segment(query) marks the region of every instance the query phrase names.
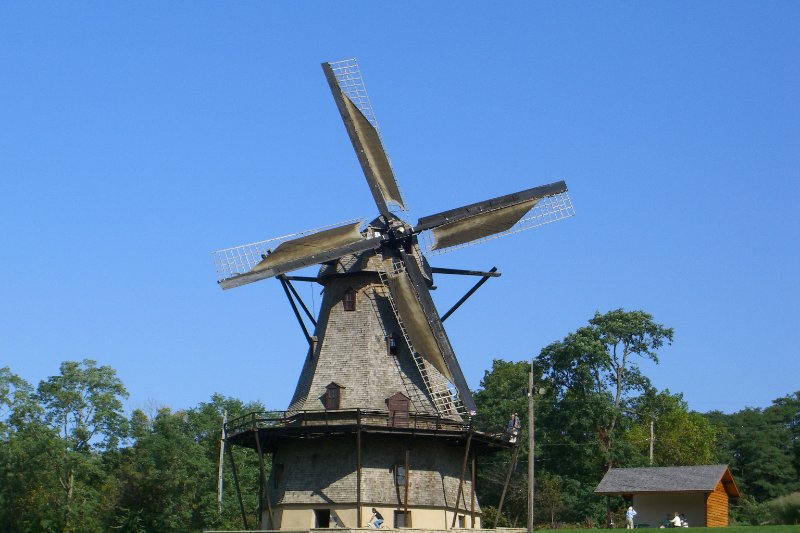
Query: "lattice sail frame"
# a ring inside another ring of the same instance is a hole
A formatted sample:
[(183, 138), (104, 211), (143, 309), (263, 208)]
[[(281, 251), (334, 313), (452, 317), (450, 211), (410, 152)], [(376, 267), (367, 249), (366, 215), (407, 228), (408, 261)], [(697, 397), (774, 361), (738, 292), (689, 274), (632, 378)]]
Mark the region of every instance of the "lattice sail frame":
[[(352, 58), (328, 63), (332, 70), (342, 91), (356, 106), (377, 131), (393, 173), (394, 169), (388, 153), (385, 149), (385, 143), (380, 131), (379, 126), (356, 59)], [(405, 194), (397, 179), (395, 174), (395, 181), (405, 206), (405, 210), (394, 202), (390, 204), (396, 208), (391, 211), (409, 211), (407, 199)]]
[(354, 103), (375, 129), (379, 131), (379, 127), (356, 59), (354, 58), (329, 63), (334, 74), (343, 93)]
[(358, 222), (364, 223), (366, 219), (360, 218), (355, 218), (335, 224), (257, 242), (219, 250), (212, 252), (216, 269), (218, 282), (232, 277), (250, 272), (263, 258), (270, 250), (274, 250), (282, 242), (295, 239), (337, 227)]
[(425, 253), (431, 255), (438, 255), (511, 234), (517, 233), (538, 227), (574, 216), (575, 212), (571, 199), (566, 191), (543, 198), (521, 219), (509, 229), (486, 237), (440, 249), (431, 249), (435, 242), (432, 230), (423, 231), (419, 235), (425, 249)]

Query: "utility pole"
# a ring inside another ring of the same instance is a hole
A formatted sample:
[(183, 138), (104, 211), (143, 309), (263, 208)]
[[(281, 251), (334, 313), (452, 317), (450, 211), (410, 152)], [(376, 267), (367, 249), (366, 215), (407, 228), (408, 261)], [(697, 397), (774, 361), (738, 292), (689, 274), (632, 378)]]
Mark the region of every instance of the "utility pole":
[(226, 444), (226, 431), (225, 427), (227, 422), (227, 410), (224, 410), (223, 414), (221, 435), (220, 442), (220, 448), (218, 470), (217, 504), (218, 513), (221, 513), (223, 494), (223, 471), (224, 455)]
[(531, 360), (531, 366), (528, 383), (528, 411), (529, 425), (528, 448), (528, 514), (527, 533), (533, 533), (534, 515), (534, 447), (535, 443), (534, 404), (533, 371), (533, 357)]

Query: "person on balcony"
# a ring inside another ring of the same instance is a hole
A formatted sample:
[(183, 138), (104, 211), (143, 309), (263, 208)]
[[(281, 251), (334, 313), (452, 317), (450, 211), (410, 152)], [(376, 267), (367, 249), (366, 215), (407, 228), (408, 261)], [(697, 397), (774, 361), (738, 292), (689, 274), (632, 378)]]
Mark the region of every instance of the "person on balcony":
[(517, 439), (520, 432), (521, 424), (520, 419), (517, 413), (513, 412), (508, 422), (507, 429), (508, 439), (510, 443), (515, 443)]

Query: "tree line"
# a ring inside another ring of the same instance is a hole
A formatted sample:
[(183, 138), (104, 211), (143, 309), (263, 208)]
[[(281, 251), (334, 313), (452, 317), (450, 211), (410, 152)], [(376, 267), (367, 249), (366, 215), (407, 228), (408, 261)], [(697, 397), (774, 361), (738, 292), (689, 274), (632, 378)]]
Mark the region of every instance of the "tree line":
[[(193, 408), (175, 411), (165, 407), (155, 407), (149, 413), (137, 408), (126, 418), (122, 402), (129, 395), (113, 368), (88, 360), (62, 362), (59, 374), (43, 381), (35, 388), (6, 368), (0, 369), (0, 522), (8, 532), (183, 532), (217, 528), (241, 529), (242, 519), (229, 468), (225, 473), (221, 513), (216, 502), (222, 414), (234, 417), (264, 409), (263, 405), (217, 395)], [(237, 447), (235, 454), (244, 502), (250, 525), (255, 521), (259, 469), (256, 453)]]
[[(650, 465), (650, 447), (654, 466), (728, 463), (744, 496), (734, 507), (734, 519), (752, 524), (788, 520), (797, 512), (800, 487), (800, 391), (775, 400), (767, 409), (748, 408), (732, 414), (718, 412), (700, 413), (690, 410), (680, 393), (655, 389), (639, 367), (643, 360), (658, 362), (658, 349), (672, 342), (674, 333), (644, 312), (618, 310), (594, 316), (586, 325), (544, 348), (532, 362), (494, 360), (475, 395), (480, 412), (474, 423), (479, 431), (504, 432), (510, 413), (520, 413), (523, 423), (520, 452), (500, 516), (496, 513), (510, 461), (510, 451), (481, 458), (476, 490), (485, 512), (483, 526), (524, 526), (527, 514), (527, 388), (530, 369), (535, 377), (536, 477), (535, 522), (542, 527), (563, 524), (590, 526), (605, 525), (605, 500), (591, 494), (607, 468)], [(229, 467), (225, 469), (222, 505), (217, 504), (217, 482), (222, 414), (226, 412), (230, 418), (265, 409), (262, 404), (216, 395), (192, 408), (174, 411), (165, 407), (138, 409), (126, 416), (122, 403), (129, 395), (113, 368), (88, 360), (62, 362), (58, 373), (33, 386), (7, 368), (0, 368), (0, 525), (13, 532), (81, 531), (176, 532), (242, 528), (242, 516)], [(256, 522), (259, 464), (255, 452), (237, 446), (235, 453), (245, 512), (250, 526)]]

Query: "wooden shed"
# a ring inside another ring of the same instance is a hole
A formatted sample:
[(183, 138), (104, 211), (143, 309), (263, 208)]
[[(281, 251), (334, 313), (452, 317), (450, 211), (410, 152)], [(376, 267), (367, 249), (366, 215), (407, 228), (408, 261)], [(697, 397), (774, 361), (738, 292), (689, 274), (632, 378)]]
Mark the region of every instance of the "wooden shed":
[(667, 515), (673, 516), (675, 512), (685, 514), (689, 526), (704, 527), (728, 527), (728, 516), (729, 500), (741, 496), (727, 465), (701, 465), (697, 466), (625, 468), (612, 468), (607, 472), (594, 492), (599, 495), (614, 496), (619, 495), (630, 501), (637, 512), (636, 523), (642, 525), (646, 524), (657, 527), (664, 522)]

